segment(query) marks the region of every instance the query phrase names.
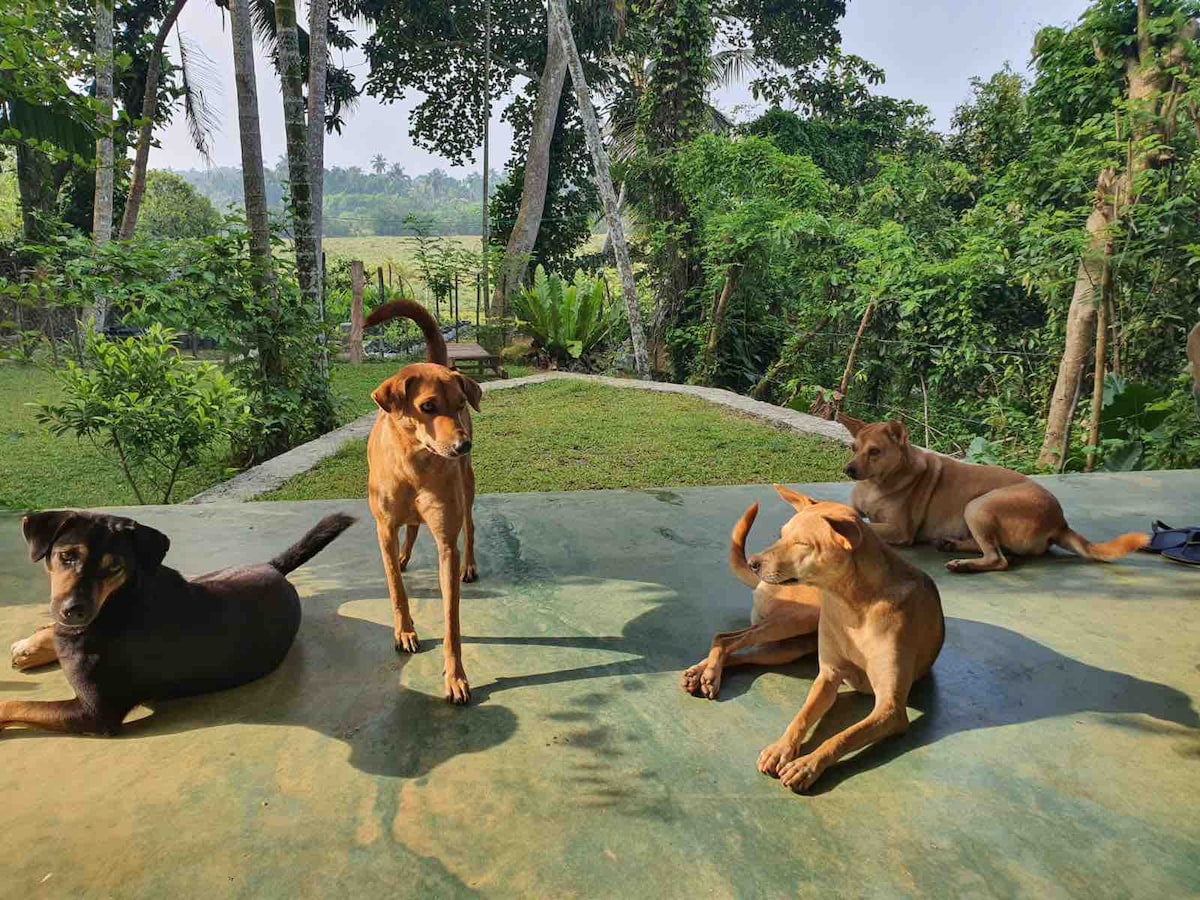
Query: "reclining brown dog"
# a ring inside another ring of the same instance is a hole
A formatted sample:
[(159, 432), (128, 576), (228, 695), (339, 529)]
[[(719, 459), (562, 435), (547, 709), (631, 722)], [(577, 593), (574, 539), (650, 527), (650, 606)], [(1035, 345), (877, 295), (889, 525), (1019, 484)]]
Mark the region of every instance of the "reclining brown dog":
[[(380, 410), (368, 440), (368, 501), (375, 523), (393, 609), (395, 650), (412, 654), (419, 645), (401, 572), (407, 567), (421, 522), (429, 528), (437, 544), (439, 577), (444, 610), (444, 695), (447, 700), (461, 705), (469, 701), (469, 683), (461, 660), (460, 583), (477, 580), (472, 512), (476, 484), (471, 463), (472, 427), (469, 405), (478, 411), (482, 392), (479, 384), (448, 367), (447, 347), (433, 315), (413, 301), (399, 300), (375, 309), (364, 323), (369, 327), (401, 316), (416, 322), (426, 339), (429, 362), (408, 365), (378, 386), (371, 396)], [(407, 529), (402, 550), (399, 545), (400, 527)], [(458, 548), (459, 533), (465, 533), (462, 557)]]
[(1149, 536), (1132, 532), (1105, 543), (1093, 544), (1069, 528), (1059, 502), (1047, 489), (1018, 473), (1000, 467), (969, 464), (911, 445), (906, 427), (898, 421), (869, 424), (842, 414), (837, 418), (853, 436), (854, 457), (844, 470), (856, 482), (851, 503), (885, 542), (898, 545), (929, 542), (948, 552), (980, 552), (980, 558), (951, 560), (946, 567), (953, 572), (977, 572), (1007, 569), (1007, 553), (1022, 556), (1040, 556), (1053, 544), (1093, 560), (1113, 561), (1147, 545)]
[[(850, 754), (908, 729), (907, 702), (911, 686), (932, 668), (944, 640), (944, 620), (938, 591), (932, 579), (906, 562), (848, 507), (838, 503), (818, 502), (777, 486), (778, 491), (798, 512), (783, 528), (780, 541), (748, 561), (751, 568), (769, 585), (805, 584), (819, 589), (822, 598), (818, 635), (819, 671), (804, 705), (779, 740), (764, 749), (758, 759), (759, 771), (779, 778), (784, 785), (798, 792), (811, 786), (830, 765)], [(833, 707), (842, 683), (861, 693), (875, 694), (874, 708), (864, 719), (826, 740), (806, 755), (799, 755), (807, 733)]]
[(758, 577), (748, 564), (745, 552), (745, 542), (760, 507), (755, 502), (743, 515), (733, 529), (729, 554), (730, 567), (738, 580), (753, 590), (750, 628), (714, 635), (709, 656), (684, 671), (681, 679), (683, 690), (710, 699), (717, 699), (724, 668), (743, 665), (783, 665), (815, 652), (817, 648), (816, 634), (820, 613), (820, 592), (807, 585), (784, 585), (765, 582)]

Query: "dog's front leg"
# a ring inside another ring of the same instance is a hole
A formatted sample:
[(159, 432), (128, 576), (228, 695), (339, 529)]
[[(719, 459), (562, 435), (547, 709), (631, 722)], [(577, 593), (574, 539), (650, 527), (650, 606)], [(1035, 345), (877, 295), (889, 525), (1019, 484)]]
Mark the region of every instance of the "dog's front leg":
[(877, 521), (873, 519), (868, 523), (876, 535), (888, 544), (899, 546), (908, 546), (912, 544), (915, 536), (914, 530), (911, 526), (901, 523)]
[(115, 734), (120, 728), (120, 719), (114, 723), (104, 723), (77, 699), (63, 701), (12, 701), (0, 702), (0, 731), (10, 724), (19, 724), (35, 726), (46, 730), (73, 733), (92, 733)]
[(779, 740), (768, 746), (760, 753), (757, 765), (759, 771), (778, 778), (783, 766), (795, 758), (810, 728), (826, 714), (836, 700), (841, 677), (829, 667), (822, 665), (803, 706)]
[(50, 664), (58, 660), (54, 637), (53, 624), (42, 627), (29, 637), (15, 643), (11, 647), (11, 663), (13, 668), (20, 672)]
[(875, 707), (867, 717), (824, 742), (811, 753), (779, 766), (778, 775), (782, 784), (796, 792), (807, 790), (827, 768), (843, 757), (876, 743), (889, 736), (905, 732), (909, 725), (906, 708), (906, 698), (898, 696), (894, 693), (877, 696)]
[(439, 535), (439, 580), (443, 599), (445, 636), (443, 643), (444, 665), (444, 699), (457, 704), (465, 704), (470, 700), (469, 684), (461, 659), (461, 635), (459, 613), (461, 590), (461, 562), (457, 544), (458, 533)]
[(419, 644), (402, 575), (402, 567), (399, 555), (399, 535), (397, 526), (390, 522), (377, 519), (377, 533), (393, 610), (394, 638), (396, 652), (417, 653)]

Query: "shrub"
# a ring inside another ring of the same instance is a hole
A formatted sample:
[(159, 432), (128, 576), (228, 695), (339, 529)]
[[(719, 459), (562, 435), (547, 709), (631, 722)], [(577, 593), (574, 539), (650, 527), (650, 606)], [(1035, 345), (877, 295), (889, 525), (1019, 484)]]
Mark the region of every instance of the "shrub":
[(592, 280), (581, 271), (577, 272), (573, 283), (568, 283), (556, 275), (547, 275), (543, 267), (538, 266), (535, 272), (533, 284), (514, 297), (514, 309), (523, 326), (533, 337), (535, 347), (557, 365), (566, 365), (579, 360), (598, 347), (619, 319), (621, 312), (618, 304), (606, 302), (605, 282), (601, 279)]
[(205, 453), (228, 440), (248, 419), (246, 399), (215, 366), (185, 362), (174, 347), (175, 332), (153, 324), (143, 336), (115, 342), (89, 332), (84, 351), (87, 369), (70, 362), (61, 376), (67, 399), (60, 404), (38, 404), (37, 419), (56, 435), (73, 434), (114, 455), (139, 502), (145, 503), (148, 495), (167, 504), (181, 468), (197, 464)]

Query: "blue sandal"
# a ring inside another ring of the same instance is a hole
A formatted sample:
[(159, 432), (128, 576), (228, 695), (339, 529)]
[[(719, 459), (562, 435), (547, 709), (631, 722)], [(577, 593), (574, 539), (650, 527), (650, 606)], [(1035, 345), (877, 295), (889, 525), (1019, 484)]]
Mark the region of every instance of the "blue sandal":
[(1200, 526), (1193, 526), (1186, 528), (1173, 528), (1160, 521), (1155, 521), (1152, 525), (1153, 532), (1150, 543), (1142, 549), (1146, 552), (1156, 554), (1163, 554), (1167, 551), (1177, 551), (1187, 546), (1193, 538), (1200, 538)]
[(1171, 561), (1187, 565), (1200, 566), (1200, 531), (1195, 531), (1187, 538), (1185, 543), (1181, 546), (1162, 551), (1162, 557)]

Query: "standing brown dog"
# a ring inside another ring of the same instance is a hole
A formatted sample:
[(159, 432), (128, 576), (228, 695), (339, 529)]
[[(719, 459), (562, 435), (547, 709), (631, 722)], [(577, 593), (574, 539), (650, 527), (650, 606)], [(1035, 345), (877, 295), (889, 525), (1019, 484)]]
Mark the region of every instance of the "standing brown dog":
[[(758, 762), (759, 771), (779, 778), (784, 785), (798, 792), (811, 786), (828, 767), (847, 755), (908, 729), (907, 702), (912, 684), (931, 670), (944, 640), (944, 620), (938, 591), (932, 579), (902, 559), (848, 507), (834, 502), (820, 502), (775, 486), (798, 513), (783, 527), (781, 540), (748, 562), (766, 584), (806, 584), (821, 590), (821, 610), (818, 634), (819, 671), (804, 705), (779, 740), (762, 750)], [(844, 683), (860, 693), (875, 694), (875, 707), (864, 719), (827, 740), (806, 755), (798, 755), (808, 732), (836, 702), (839, 686)]]
[(748, 563), (745, 552), (745, 542), (759, 509), (756, 502), (743, 515), (733, 529), (729, 554), (730, 567), (738, 580), (753, 590), (750, 628), (714, 635), (708, 656), (682, 673), (681, 685), (686, 692), (710, 699), (717, 699), (724, 668), (741, 665), (783, 665), (817, 650), (816, 632), (820, 615), (820, 592), (811, 586), (774, 584), (761, 580)]
[[(401, 316), (415, 321), (426, 338), (429, 362), (409, 365), (382, 383), (371, 395), (380, 410), (368, 441), (368, 501), (375, 522), (393, 609), (395, 645), (398, 652), (416, 652), (418, 642), (401, 573), (406, 569), (421, 523), (428, 525), (438, 547), (440, 585), (444, 610), (444, 696), (458, 705), (469, 701), (469, 683), (461, 660), (460, 583), (477, 580), (472, 512), (475, 484), (471, 463), (472, 427), (468, 405), (478, 410), (482, 392), (478, 383), (449, 368), (445, 342), (433, 317), (417, 303), (401, 299), (373, 310), (365, 324), (369, 327)], [(460, 559), (458, 540), (460, 531), (465, 531), (464, 553)], [(399, 545), (400, 527), (407, 528), (403, 549)]]
[(1048, 490), (1021, 474), (1000, 467), (969, 464), (911, 445), (905, 425), (898, 421), (869, 424), (842, 414), (837, 418), (852, 434), (854, 456), (844, 472), (857, 482), (852, 493), (852, 504), (882, 539), (897, 546), (930, 541), (947, 552), (980, 552), (980, 558), (952, 560), (945, 565), (951, 572), (977, 572), (1007, 569), (1006, 552), (1027, 556), (1044, 555), (1052, 543), (1092, 560), (1113, 561), (1147, 545), (1149, 536), (1131, 532), (1106, 543), (1092, 544), (1069, 527), (1059, 502)]

